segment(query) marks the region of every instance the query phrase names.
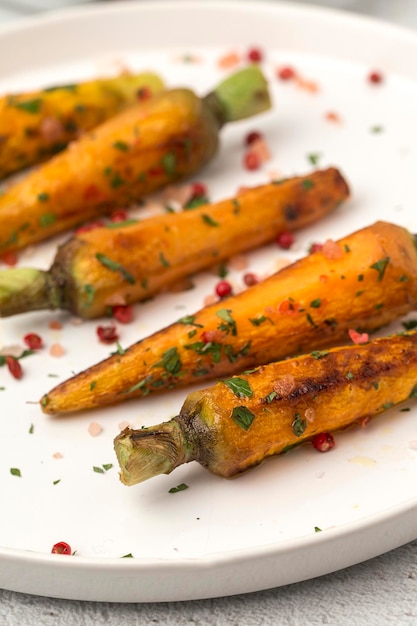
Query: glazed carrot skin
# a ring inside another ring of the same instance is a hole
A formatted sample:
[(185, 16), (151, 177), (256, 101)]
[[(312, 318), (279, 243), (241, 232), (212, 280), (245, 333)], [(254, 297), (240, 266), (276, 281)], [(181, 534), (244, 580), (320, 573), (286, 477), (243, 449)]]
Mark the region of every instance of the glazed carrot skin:
[(29, 268), (17, 268), (0, 271), (0, 317), (43, 308), (63, 308), (82, 318), (95, 318), (106, 314), (112, 304), (130, 304), (150, 297), (194, 273), (219, 263), (234, 255), (271, 241), (281, 232), (298, 229), (321, 219), (349, 197), (349, 186), (336, 168), (324, 170), (247, 190), (238, 197), (174, 214), (166, 214), (124, 226), (98, 228), (78, 235), (60, 247), (50, 270), (46, 272)]
[(316, 434), (340, 430), (382, 413), (389, 408), (417, 395), (417, 334), (413, 332), (373, 340), (366, 344), (346, 346), (262, 366), (251, 372), (220, 381), (212, 387), (191, 393), (187, 396), (179, 415), (168, 422), (138, 430), (126, 428), (115, 439), (114, 444), (120, 467), (120, 478), (123, 483), (130, 486), (162, 473), (168, 474), (181, 464), (196, 460), (212, 473), (227, 478), (234, 477), (257, 465), (270, 456), (284, 453), (290, 449), (312, 439)]
[(162, 90), (163, 84), (160, 78), (152, 73), (129, 74), (124, 73), (116, 77), (99, 79), (78, 83), (50, 87), (40, 90), (22, 93), (9, 94), (0, 98), (0, 179), (29, 166), (42, 162), (64, 148), (67, 144), (76, 139), (83, 133), (95, 127), (127, 106), (137, 103), (141, 96), (149, 96)]
[(251, 66), (229, 77), (203, 98), (198, 97), (192, 90), (179, 88), (164, 91), (147, 100), (127, 108), (69, 145), (66, 149), (13, 185), (0, 198), (0, 254), (17, 250), (46, 239), (97, 216), (128, 205), (157, 189), (192, 174), (204, 166), (216, 154), (219, 143), (219, 131), (225, 123), (257, 114), (270, 108), (270, 101), (266, 82), (258, 67)]
[(378, 222), (335, 242), (326, 242), (322, 249), (284, 268), (267, 279), (239, 294), (202, 309), (193, 315), (186, 315), (177, 322), (132, 345), (121, 355), (114, 355), (55, 387), (40, 400), (44, 413), (59, 414), (98, 407), (166, 390), (232, 374), (288, 357), (346, 342), (349, 330), (372, 331), (387, 324), (417, 307), (417, 252), (414, 237), (404, 228), (385, 222)]

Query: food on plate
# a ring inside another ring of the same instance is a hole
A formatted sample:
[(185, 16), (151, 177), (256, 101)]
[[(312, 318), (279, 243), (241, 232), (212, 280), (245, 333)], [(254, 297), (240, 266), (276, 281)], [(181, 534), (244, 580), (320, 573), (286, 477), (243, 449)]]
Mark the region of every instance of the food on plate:
[(215, 474), (229, 479), (257, 465), (266, 458), (284, 452), (323, 433), (339, 430), (376, 416), (391, 407), (417, 395), (417, 333), (389, 336), (361, 344), (339, 347), (261, 366), (250, 372), (217, 382), (214, 386), (190, 393), (183, 404), (179, 415), (167, 422), (138, 430), (127, 427), (115, 439), (114, 444), (121, 471), (120, 478), (125, 485), (133, 485), (162, 473), (167, 474), (183, 463), (196, 461)]
[(0, 98), (0, 179), (29, 166), (42, 162), (54, 154), (62, 150), (67, 144), (76, 139), (83, 133), (95, 127), (127, 106), (162, 90), (163, 86), (162, 80), (154, 73), (146, 72), (135, 74), (125, 72), (115, 77), (97, 79), (84, 82), (55, 86), (36, 91), (8, 94)]
[(76, 225), (136, 201), (145, 195), (163, 186), (194, 173), (215, 156), (219, 143), (219, 131), (227, 123), (257, 114), (270, 108), (271, 104), (266, 81), (259, 67), (252, 65), (230, 76), (202, 99), (188, 88), (167, 90), (124, 110), (72, 143), (67, 148), (14, 184), (0, 198), (0, 255), (21, 249), (29, 245), (46, 239)]
[(321, 249), (282, 269), (270, 277), (240, 293), (210, 305), (193, 314), (187, 314), (176, 322), (66, 380), (42, 397), (40, 404), (46, 414), (60, 414), (112, 404), (178, 387), (226, 376), (293, 355), (323, 349), (346, 341), (349, 331), (370, 332), (387, 324), (417, 307), (417, 252), (414, 236), (402, 227), (381, 221), (336, 241), (326, 240)]
[(163, 215), (126, 225), (114, 223), (77, 235), (61, 246), (49, 271), (26, 268), (16, 268), (0, 271), (0, 316), (7, 316), (31, 310), (63, 308), (82, 318), (94, 318), (106, 314), (112, 305), (122, 306), (146, 299), (193, 273), (219, 263), (236, 254), (271, 241), (279, 234), (303, 227), (324, 217), (349, 196), (348, 185), (337, 169), (329, 168), (322, 171), (315, 171), (306, 176), (296, 177), (246, 190), (235, 198), (177, 213)]

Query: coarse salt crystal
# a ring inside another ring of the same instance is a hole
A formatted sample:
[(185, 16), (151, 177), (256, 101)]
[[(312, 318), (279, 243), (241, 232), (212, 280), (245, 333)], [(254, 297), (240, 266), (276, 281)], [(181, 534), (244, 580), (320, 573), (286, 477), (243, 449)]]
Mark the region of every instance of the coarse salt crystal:
[(59, 459), (63, 458), (63, 455), (59, 452), (55, 452), (52, 456), (54, 457), (52, 458)]
[(413, 440), (409, 442), (408, 447), (413, 450), (416, 450), (417, 452), (417, 440)]
[(119, 423), (118, 427), (120, 431), (123, 431), (124, 429), (129, 427), (129, 423), (128, 421), (124, 421), (120, 423)]

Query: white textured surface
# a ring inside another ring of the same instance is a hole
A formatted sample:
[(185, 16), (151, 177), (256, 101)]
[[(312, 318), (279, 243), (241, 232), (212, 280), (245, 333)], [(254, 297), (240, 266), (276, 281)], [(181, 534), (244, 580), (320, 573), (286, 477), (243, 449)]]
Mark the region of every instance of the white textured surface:
[[(386, 625), (417, 624), (417, 540), (390, 553), (357, 566), (313, 580), (282, 588), (246, 595), (210, 600), (164, 604), (129, 604), (87, 603), (35, 597), (6, 591), (0, 591), (0, 626), (96, 625), (105, 624), (119, 625), (154, 624), (195, 624), (219, 626), (226, 624), (242, 626), (256, 624), (279, 624), (285, 626), (314, 626), (319, 624), (384, 626)], [(398, 23), (417, 28), (417, 0), (331, 0), (313, 3), (325, 6), (336, 6), (383, 18)], [(3, 8), (0, 1), (0, 21), (14, 19), (19, 14), (9, 8), (14, 2), (8, 0), (8, 8)]]

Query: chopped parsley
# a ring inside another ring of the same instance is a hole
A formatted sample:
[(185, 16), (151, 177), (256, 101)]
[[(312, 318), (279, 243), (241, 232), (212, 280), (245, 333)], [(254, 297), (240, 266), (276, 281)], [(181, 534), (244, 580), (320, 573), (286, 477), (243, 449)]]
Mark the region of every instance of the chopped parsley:
[(176, 159), (175, 154), (170, 152), (165, 154), (162, 159), (162, 165), (166, 174), (172, 176), (175, 174), (176, 170)]
[(390, 260), (388, 256), (384, 258), (379, 260), (370, 266), (370, 268), (376, 270), (378, 274), (378, 281), (382, 281), (383, 278), (388, 264)]
[(307, 425), (307, 421), (301, 417), (300, 413), (296, 413), (294, 419), (292, 423), (292, 429), (294, 434), (298, 437), (302, 436), (306, 429)]
[(162, 359), (153, 365), (153, 367), (162, 367), (167, 372), (173, 375), (177, 375), (181, 371), (182, 367), (182, 363), (179, 355), (177, 347), (172, 347), (163, 353)]
[(189, 488), (188, 484), (182, 483), (174, 487), (170, 488), (168, 492), (169, 493), (177, 493), (181, 491), (183, 491)]
[(231, 416), (232, 420), (245, 431), (249, 430), (255, 418), (255, 416), (247, 407), (243, 406), (238, 406), (233, 409)]
[(42, 228), (50, 226), (56, 222), (57, 218), (55, 214), (53, 213), (45, 213), (39, 217), (39, 224)]
[(237, 334), (236, 323), (230, 315), (231, 311), (230, 309), (221, 309), (215, 312), (217, 316), (225, 322), (221, 324), (217, 327), (221, 330), (234, 336)]
[(219, 227), (219, 223), (214, 220), (210, 215), (206, 214), (202, 214), (201, 216), (203, 221), (208, 225), (212, 227)]
[(248, 397), (252, 397), (253, 393), (249, 383), (245, 380), (241, 378), (237, 377), (233, 377), (222, 381), (237, 397), (241, 398)]
[(130, 284), (135, 284), (135, 279), (132, 274), (131, 274), (118, 262), (113, 260), (105, 255), (101, 253), (96, 253), (96, 259), (104, 266), (108, 269), (115, 272), (119, 272), (126, 281)]

